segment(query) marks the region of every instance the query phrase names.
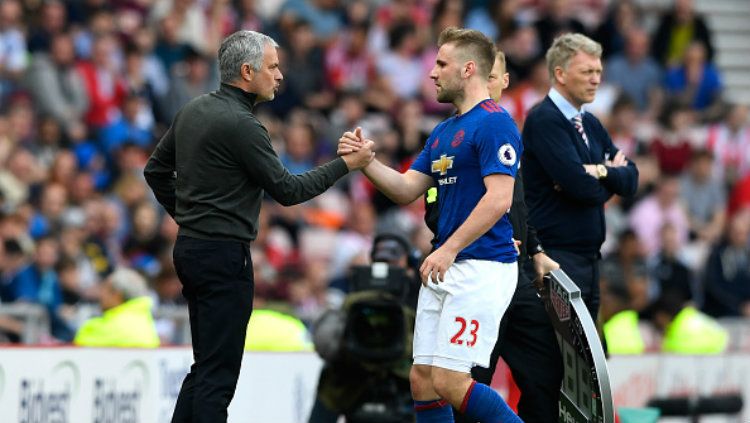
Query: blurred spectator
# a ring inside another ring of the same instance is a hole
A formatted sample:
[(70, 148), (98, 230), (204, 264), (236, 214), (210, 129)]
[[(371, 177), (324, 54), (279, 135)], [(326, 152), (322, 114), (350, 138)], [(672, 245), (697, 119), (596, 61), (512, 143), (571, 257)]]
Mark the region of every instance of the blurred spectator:
[[(142, 106), (138, 108), (138, 112), (134, 121), (137, 125), (143, 128), (153, 128), (156, 120), (154, 111), (161, 98), (166, 92), (168, 82), (159, 61), (155, 60), (158, 67), (153, 69), (147, 67), (147, 57), (135, 46), (129, 45), (126, 50), (125, 57), (124, 72), (124, 78), (128, 97), (122, 108), (126, 108), (128, 98), (136, 96), (141, 98)], [(155, 71), (160, 72), (159, 76), (146, 73)], [(164, 83), (164, 86), (158, 88), (154, 85)], [(160, 81), (156, 78), (165, 78)], [(160, 93), (156, 90), (164, 90)]]
[(728, 342), (728, 333), (715, 320), (699, 311), (693, 306), (684, 304), (679, 298), (668, 296), (662, 296), (653, 307), (654, 321), (657, 327), (663, 332), (662, 349), (664, 353), (693, 355), (718, 354), (725, 352)]
[(294, 314), (309, 326), (327, 309), (339, 301), (332, 297), (328, 285), (329, 278), (328, 263), (324, 260), (315, 259), (297, 265), (295, 270), (290, 268), (289, 281), (289, 298), (290, 302), (294, 308)]
[(749, 174), (737, 182), (731, 193), (729, 204), (729, 212), (731, 216), (738, 212), (744, 210), (750, 210), (750, 174)]
[(693, 275), (681, 257), (681, 249), (685, 246), (679, 242), (677, 230), (670, 224), (664, 224), (659, 233), (661, 247), (659, 251), (649, 264), (651, 269), (651, 275), (655, 283), (649, 294), (650, 299), (654, 300), (660, 296), (669, 296), (685, 303), (694, 299), (693, 290)]
[(17, 87), (17, 83), (20, 79), (27, 66), (27, 57), (28, 53), (22, 20), (23, 9), (19, 0), (6, 0), (0, 3), (0, 104), (4, 104), (7, 98)]
[(377, 77), (374, 58), (367, 49), (367, 35), (370, 26), (366, 23), (355, 23), (349, 27), (347, 31), (339, 35), (334, 43), (328, 48), (325, 58), (326, 80), (327, 84), (335, 90), (341, 92), (364, 93), (370, 85), (374, 83)]
[(690, 107), (680, 102), (670, 101), (664, 107), (659, 118), (660, 130), (651, 141), (650, 150), (658, 161), (660, 170), (664, 173), (676, 175), (682, 172), (687, 166), (694, 150), (704, 146), (704, 134), (696, 124), (696, 114)]
[(587, 34), (586, 29), (580, 21), (575, 17), (572, 0), (548, 0), (544, 5), (541, 17), (535, 24), (537, 30), (539, 35), (539, 39), (544, 50), (551, 46), (554, 39), (561, 34), (569, 32)]
[[(378, 217), (371, 203), (366, 202), (359, 204), (351, 204), (346, 226), (337, 235), (329, 269), (330, 269), (330, 279), (342, 281), (347, 275), (348, 267), (354, 259), (361, 255), (367, 255), (372, 244), (373, 238)], [(341, 288), (346, 293), (346, 289)]]
[(62, 299), (60, 310), (60, 317), (66, 322), (68, 326), (73, 327), (77, 326), (78, 308), (82, 303), (84, 299), (79, 282), (77, 263), (69, 259), (61, 258), (55, 267), (55, 271), (57, 272), (61, 289)]
[(123, 257), (126, 259), (129, 266), (141, 270), (141, 272), (152, 278), (156, 277), (161, 270), (158, 259), (162, 253), (167, 247), (167, 240), (159, 233), (159, 215), (153, 205), (147, 202), (142, 202), (132, 209), (132, 221), (130, 225), (131, 229), (128, 234), (123, 245)]
[[(465, 5), (462, 0), (438, 0), (432, 12), (432, 24), (434, 32), (439, 34), (441, 30), (450, 26), (462, 27), (465, 20), (465, 27), (478, 30), (483, 33), (492, 40), (498, 39), (498, 28), (488, 15), (493, 13), (492, 11), (477, 7), (466, 13)], [(487, 4), (488, 9), (492, 7), (493, 1)], [(505, 3), (513, 3), (511, 1)]]
[(749, 115), (747, 105), (734, 104), (728, 107), (728, 112), (722, 121), (710, 126), (708, 132), (707, 148), (713, 153), (714, 161), (713, 173), (716, 177), (730, 185), (750, 174), (750, 125), (748, 121)]
[(390, 51), (379, 57), (377, 65), (379, 74), (387, 81), (388, 91), (393, 94), (400, 100), (413, 98), (419, 93), (424, 75), (420, 58), (418, 55), (420, 46), (416, 30), (412, 23), (402, 23), (394, 26), (389, 33), (389, 45)]
[(41, 196), (39, 207), (39, 212), (33, 215), (29, 224), (29, 232), (32, 237), (36, 238), (40, 238), (48, 236), (58, 236), (62, 227), (62, 220), (67, 204), (67, 190), (62, 184), (50, 183), (44, 187)]
[(237, 3), (236, 29), (252, 30), (258, 32), (262, 32), (264, 28), (265, 24), (264, 20), (256, 10), (257, 0), (239, 0)]
[(218, 48), (211, 42), (216, 40), (211, 32), (211, 28), (209, 24), (207, 15), (200, 5), (203, 3), (195, 0), (156, 0), (152, 9), (151, 14), (152, 19), (163, 23), (168, 20), (169, 32), (175, 31), (169, 37), (174, 37), (173, 41), (186, 44), (202, 54), (214, 54)]
[(339, 0), (287, 0), (282, 7), (281, 13), (285, 15), (292, 16), (295, 20), (308, 22), (317, 38), (325, 42), (333, 38), (342, 27), (341, 14), (341, 6)]
[(151, 131), (153, 127), (153, 118), (141, 119), (148, 105), (141, 96), (134, 94), (126, 97), (123, 102), (122, 113), (116, 118), (108, 124), (102, 127), (98, 138), (101, 149), (109, 155), (111, 155), (125, 143), (131, 143), (143, 148), (150, 148), (154, 138)]
[(705, 55), (708, 61), (713, 60), (714, 50), (711, 40), (711, 34), (702, 16), (695, 12), (692, 0), (674, 0), (672, 9), (662, 15), (656, 31), (652, 37), (652, 53), (658, 62), (667, 67), (672, 67), (682, 62), (689, 45), (694, 41), (698, 41), (704, 45), (706, 50)]
[[(610, 8), (604, 20), (596, 30), (593, 38), (602, 44), (604, 58), (609, 59), (615, 55), (620, 55), (625, 52), (627, 42), (628, 34), (639, 27), (641, 23), (641, 11), (637, 3), (632, 0), (616, 0), (610, 3)], [(647, 36), (644, 42), (649, 43), (649, 39)]]
[(625, 229), (618, 235), (617, 248), (614, 252), (609, 254), (602, 262), (602, 269), (610, 283), (615, 284), (619, 283), (626, 284), (626, 276), (637, 274), (643, 266), (645, 262), (645, 256), (644, 247), (633, 230), (629, 229)]
[[(76, 54), (80, 60), (90, 60), (94, 54), (95, 45), (98, 38), (107, 37), (115, 37), (119, 42), (121, 33), (117, 23), (114, 11), (106, 7), (100, 7), (93, 9), (84, 26), (70, 28), (73, 36)], [(118, 66), (121, 65), (121, 57), (118, 50), (117, 54), (112, 55)]]
[(706, 266), (704, 286), (705, 294), (703, 310), (710, 315), (715, 317), (734, 316), (750, 317), (750, 209), (736, 214), (729, 220), (724, 239), (711, 253)]
[(94, 268), (94, 264), (84, 250), (84, 244), (86, 233), (83, 228), (84, 223), (81, 221), (74, 223), (69, 223), (63, 230), (60, 236), (60, 263), (74, 263), (76, 268), (75, 272), (77, 291), (80, 295), (88, 301), (95, 299), (98, 294), (98, 283), (100, 279), (98, 274)]
[(16, 285), (12, 283), (18, 274), (27, 264), (26, 256), (21, 244), (17, 239), (9, 237), (5, 235), (2, 248), (3, 254), (2, 268), (0, 269), (2, 272), (0, 282), (0, 301), (9, 302), (16, 300)]
[(705, 46), (698, 41), (690, 44), (685, 52), (682, 65), (669, 70), (665, 77), (665, 86), (667, 94), (703, 113), (707, 116), (715, 115), (717, 111), (711, 110), (717, 108), (721, 101), (722, 85), (719, 73), (713, 64), (707, 62)]
[(720, 237), (726, 221), (726, 211), (727, 197), (725, 187), (721, 180), (714, 177), (712, 172), (713, 166), (713, 155), (705, 150), (699, 150), (693, 154), (688, 171), (681, 178), (681, 194), (682, 202), (686, 207), (690, 224), (691, 233), (701, 241), (712, 244), (717, 241)]
[[(500, 48), (506, 54), (506, 68), (509, 74), (510, 80), (520, 82), (525, 80), (530, 76), (532, 72), (544, 59), (543, 55), (542, 42), (536, 28), (529, 25), (521, 25), (510, 31), (504, 37), (500, 44)], [(547, 79), (549, 82), (549, 77), (547, 72)]]
[(285, 147), (284, 152), (279, 155), (281, 161), (288, 170), (293, 174), (301, 174), (314, 168), (316, 164), (315, 147), (316, 142), (314, 129), (310, 124), (298, 123), (294, 123), (285, 129), (284, 133)]
[(641, 154), (645, 151), (646, 147), (645, 141), (642, 132), (644, 132), (639, 117), (636, 106), (631, 97), (626, 94), (621, 94), (613, 104), (610, 119), (608, 123), (608, 131), (615, 146), (627, 157), (631, 158)]
[(190, 100), (197, 96), (208, 93), (218, 88), (219, 84), (216, 76), (212, 74), (208, 58), (193, 49), (188, 49), (185, 55), (184, 61), (176, 64), (173, 72), (170, 76), (170, 85), (166, 96), (163, 102), (162, 116), (167, 121), (171, 122), (179, 109)]
[(85, 118), (86, 123), (96, 129), (103, 127), (115, 121), (120, 116), (120, 108), (126, 94), (126, 86), (124, 80), (120, 75), (115, 59), (119, 47), (115, 38), (111, 35), (100, 35), (95, 39), (90, 61), (83, 61), (78, 64), (78, 70), (84, 82), (88, 98), (88, 108)]
[[(331, 93), (325, 91), (325, 59), (324, 50), (318, 45), (310, 24), (304, 21), (297, 21), (292, 27), (287, 35), (289, 43), (285, 63), (285, 83), (287, 87), (298, 99), (295, 103), (301, 103), (312, 109), (329, 109), (333, 101)], [(296, 71), (303, 68), (305, 71)]]
[(54, 161), (64, 153), (70, 157), (74, 168), (77, 164), (75, 158), (67, 149), (63, 149), (67, 143), (61, 127), (57, 120), (49, 116), (42, 116), (37, 119), (38, 124), (35, 142), (29, 146), (32, 152), (38, 159), (41, 166), (47, 169), (51, 169), (54, 165)]
[(638, 313), (633, 307), (630, 294), (621, 274), (614, 269), (607, 269), (607, 266), (603, 266), (601, 278), (601, 290), (602, 306), (600, 311), (603, 324), (602, 330), (609, 354), (621, 355), (626, 354), (642, 354), (645, 350), (645, 345), (639, 329), (639, 318)]
[(524, 15), (521, 9), (522, 4), (522, 0), (487, 0), (484, 7), (474, 7), (470, 9), (466, 15), (465, 23), (465, 27), (478, 30), (483, 33), (492, 40), (498, 40), (505, 37), (512, 29), (516, 25), (523, 23)]
[(101, 317), (92, 318), (85, 322), (78, 331), (73, 342), (78, 346), (105, 347), (154, 348), (160, 344), (151, 312), (152, 300), (148, 296), (148, 291), (145, 280), (136, 271), (125, 268), (118, 268), (103, 282), (99, 302), (103, 313)]
[(541, 56), (538, 56), (532, 66), (528, 78), (518, 81), (511, 79), (511, 84), (509, 89), (503, 93), (500, 103), (513, 117), (521, 130), (530, 109), (544, 98), (549, 91), (550, 85), (549, 75), (545, 58)]
[[(168, 89), (169, 79), (168, 70), (156, 54), (156, 47), (157, 37), (155, 28), (144, 26), (137, 28), (133, 38), (133, 45), (132, 49), (133, 53), (140, 57), (141, 66), (142, 68), (140, 74), (143, 80), (135, 81), (127, 77), (129, 89), (132, 91), (134, 86), (144, 86), (153, 93), (152, 95), (159, 99), (165, 95)], [(129, 74), (138, 74), (135, 70), (127, 72)], [(140, 92), (141, 88), (135, 91)]]
[(52, 38), (57, 34), (66, 30), (67, 26), (67, 13), (64, 2), (57, 0), (50, 0), (38, 3), (39, 10), (36, 10), (38, 20), (36, 25), (32, 25), (29, 29), (27, 41), (29, 52), (34, 53), (38, 51), (49, 51)]
[(244, 349), (250, 351), (282, 351), (286, 352), (293, 351), (313, 351), (310, 334), (302, 321), (291, 315), (255, 306), (249, 321)]
[(33, 186), (41, 181), (44, 177), (44, 171), (39, 164), (36, 159), (27, 149), (21, 148), (17, 148), (9, 156), (6, 164), (0, 170), (0, 191), (2, 191), (6, 210), (14, 211), (28, 200), (29, 192), (29, 187)]
[(62, 293), (58, 277), (55, 268), (59, 255), (59, 245), (55, 238), (46, 237), (37, 240), (33, 261), (23, 268), (12, 278), (8, 287), (11, 301), (25, 301), (42, 305), (46, 308), (49, 316), (51, 328), (51, 335), (55, 338), (62, 341), (70, 341), (73, 335), (72, 331), (62, 319), (60, 313), (60, 307), (62, 303)]
[(677, 239), (680, 245), (684, 245), (688, 239), (689, 231), (688, 217), (683, 207), (679, 202), (680, 194), (679, 180), (673, 176), (665, 176), (658, 183), (655, 193), (649, 195), (634, 206), (630, 214), (630, 225), (638, 236), (639, 241), (643, 244), (647, 257), (653, 257), (662, 247), (659, 234), (663, 227), (668, 224), (672, 226), (676, 232)]
[(189, 44), (179, 39), (178, 34), (178, 24), (176, 20), (173, 16), (167, 16), (159, 19), (159, 31), (156, 43), (154, 49), (154, 54), (161, 62), (167, 73), (168, 77), (172, 76), (175, 65), (183, 61), (190, 52), (196, 52), (196, 49), (191, 47)]
[(100, 199), (90, 199), (84, 204), (85, 220), (85, 230), (86, 238), (82, 241), (83, 245), (83, 251), (88, 259), (92, 264), (94, 269), (99, 276), (103, 277), (112, 272), (116, 262), (116, 253), (111, 250), (111, 244), (108, 240), (108, 230), (105, 216), (107, 205), (105, 201)]
[(637, 108), (641, 112), (649, 111), (652, 116), (660, 109), (661, 99), (660, 90), (662, 78), (662, 73), (657, 63), (648, 54), (649, 40), (648, 35), (643, 29), (633, 28), (625, 34), (625, 45), (623, 51), (611, 56), (605, 68), (605, 78), (608, 83), (618, 86), (624, 94), (628, 95), (635, 103)]
[(361, 95), (356, 92), (351, 92), (345, 91), (340, 95), (335, 108), (330, 113), (329, 117), (328, 140), (337, 140), (343, 133), (359, 126), (364, 127), (366, 123), (365, 120), (367, 117), (366, 110), (366, 106)]

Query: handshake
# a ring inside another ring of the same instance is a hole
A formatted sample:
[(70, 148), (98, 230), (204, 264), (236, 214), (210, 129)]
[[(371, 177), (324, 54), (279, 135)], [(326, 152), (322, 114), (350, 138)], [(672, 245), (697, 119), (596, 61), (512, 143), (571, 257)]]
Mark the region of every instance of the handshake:
[(374, 142), (363, 137), (361, 128), (357, 127), (353, 132), (348, 131), (343, 134), (339, 141), (337, 149), (337, 155), (341, 156), (350, 171), (364, 168), (374, 159), (375, 155), (373, 151)]

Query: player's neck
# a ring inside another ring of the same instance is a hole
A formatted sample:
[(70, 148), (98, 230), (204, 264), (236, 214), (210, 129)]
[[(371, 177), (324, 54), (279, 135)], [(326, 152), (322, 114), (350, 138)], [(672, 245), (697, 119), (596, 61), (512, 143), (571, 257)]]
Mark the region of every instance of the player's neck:
[(479, 103), (489, 98), (489, 92), (486, 87), (486, 82), (484, 86), (477, 84), (468, 84), (465, 88), (463, 97), (453, 103), (457, 110), (457, 114), (461, 115), (469, 111)]

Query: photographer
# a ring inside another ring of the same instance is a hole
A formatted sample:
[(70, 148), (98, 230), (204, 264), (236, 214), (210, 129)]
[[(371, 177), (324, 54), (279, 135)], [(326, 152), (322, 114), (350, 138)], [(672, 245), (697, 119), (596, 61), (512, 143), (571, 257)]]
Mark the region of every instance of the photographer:
[[(353, 266), (349, 279), (349, 291), (341, 309), (329, 311), (318, 320), (314, 332), (315, 349), (326, 362), (320, 376), (315, 403), (309, 419), (309, 423), (336, 423), (340, 415), (345, 415), (348, 423), (373, 421), (386, 422), (399, 422), (413, 418), (412, 405), (408, 377), (411, 360), (413, 327), (418, 283), (416, 270), (420, 260), (419, 254), (403, 236), (385, 232), (374, 239), (371, 256), (372, 266)], [(367, 407), (374, 403), (379, 407)]]

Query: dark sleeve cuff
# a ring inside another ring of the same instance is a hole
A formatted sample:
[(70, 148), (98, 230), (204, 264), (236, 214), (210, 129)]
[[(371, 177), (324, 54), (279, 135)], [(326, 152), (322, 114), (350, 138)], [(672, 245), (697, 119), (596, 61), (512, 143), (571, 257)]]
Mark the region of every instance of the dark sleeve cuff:
[(342, 157), (337, 157), (328, 163), (329, 168), (332, 175), (335, 181), (339, 179), (349, 173), (348, 167)]

